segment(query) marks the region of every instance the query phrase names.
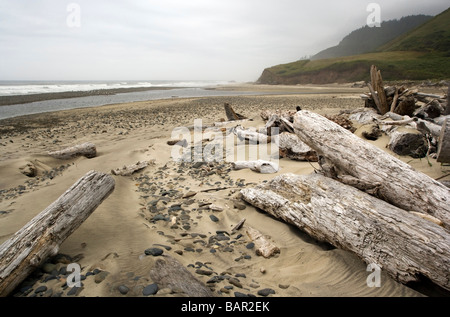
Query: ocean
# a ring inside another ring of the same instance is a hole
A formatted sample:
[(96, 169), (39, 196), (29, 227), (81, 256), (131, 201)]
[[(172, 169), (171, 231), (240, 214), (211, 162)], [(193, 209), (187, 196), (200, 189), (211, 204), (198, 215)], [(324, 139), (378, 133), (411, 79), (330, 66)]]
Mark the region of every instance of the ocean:
[(0, 99), (19, 95), (23, 96), (36, 94), (69, 92), (76, 91), (87, 91), (107, 89), (136, 88), (153, 88), (149, 90), (122, 93), (77, 97), (73, 98), (44, 100), (27, 103), (0, 106), (0, 120), (13, 117), (32, 114), (55, 111), (98, 106), (111, 104), (160, 99), (191, 97), (245, 95), (255, 94), (254, 92), (230, 91), (207, 89), (219, 85), (229, 84), (231, 82), (223, 81), (179, 81), (160, 80), (156, 81), (0, 81)]

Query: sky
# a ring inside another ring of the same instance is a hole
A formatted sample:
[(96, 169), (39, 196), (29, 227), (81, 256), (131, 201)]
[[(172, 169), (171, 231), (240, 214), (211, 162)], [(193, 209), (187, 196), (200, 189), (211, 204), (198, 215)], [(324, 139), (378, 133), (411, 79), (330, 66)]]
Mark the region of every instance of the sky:
[[(378, 17), (383, 21), (415, 14), (436, 15), (450, 7), (448, 0), (386, 0), (381, 1), (347, 0), (340, 1), (324, 0), (305, 1), (295, 0), (146, 0), (74, 0), (0, 0), (0, 80), (233, 80), (239, 82), (256, 81), (266, 67), (295, 61), (337, 44), (350, 32), (366, 25), (369, 17)], [(378, 9), (368, 9), (369, 3), (375, 3)]]

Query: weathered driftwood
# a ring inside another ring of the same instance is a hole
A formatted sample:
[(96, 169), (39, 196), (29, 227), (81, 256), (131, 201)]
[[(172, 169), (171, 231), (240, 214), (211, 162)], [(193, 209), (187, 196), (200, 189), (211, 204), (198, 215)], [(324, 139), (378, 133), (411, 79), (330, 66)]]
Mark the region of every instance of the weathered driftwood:
[[(370, 70), (371, 82), (371, 87), (373, 88), (371, 91), (372, 95), (377, 99), (376, 103), (380, 114), (384, 114), (390, 110), (390, 106), (388, 105), (383, 83), (381, 73), (376, 67), (375, 65), (372, 65)], [(369, 84), (369, 88), (370, 90), (370, 86)], [(376, 90), (376, 94), (374, 93)]]
[(111, 170), (112, 175), (129, 176), (138, 171), (143, 169), (149, 165), (150, 164), (154, 164), (155, 160), (150, 160), (152, 161), (145, 161), (141, 162), (139, 161), (136, 163), (128, 166), (124, 166), (121, 168), (119, 168)]
[(277, 136), (276, 141), (280, 150), (280, 157), (286, 157), (293, 160), (304, 161), (317, 162), (318, 158), (317, 153), (302, 141), (299, 138), (296, 134), (284, 132)]
[(446, 228), (450, 230), (450, 190), (442, 184), (422, 173), (415, 170), (408, 164), (396, 158), (322, 116), (308, 111), (300, 111), (295, 115), (294, 120), (295, 131), (302, 141), (306, 143), (329, 163), (333, 166), (332, 169), (339, 175), (350, 175), (368, 183), (379, 184), (377, 196), (396, 206), (408, 211), (427, 213), (443, 221)]
[(271, 137), (265, 134), (260, 133), (249, 129), (244, 129), (242, 126), (238, 125), (233, 130), (234, 134), (240, 138), (240, 139), (244, 139), (254, 144), (258, 144), (262, 143), (262, 144), (271, 142)]
[(255, 160), (257, 161), (237, 161), (230, 163), (232, 164), (232, 168), (236, 170), (245, 169), (249, 168), (253, 171), (258, 172), (262, 174), (268, 174), (275, 173), (279, 171), (279, 167), (276, 163), (269, 161), (259, 160)]
[(412, 214), (356, 189), (319, 174), (303, 175), (283, 174), (264, 184), (241, 190), (244, 200), (278, 218), (297, 227), (319, 241), (325, 241), (337, 247), (353, 252), (368, 264), (375, 263), (395, 279), (403, 283), (419, 280), (424, 276), (445, 289), (450, 290), (450, 233), (433, 222)]
[(272, 242), (262, 234), (262, 233), (255, 229), (247, 226), (246, 228), (246, 232), (249, 237), (255, 244), (256, 254), (259, 255), (263, 256), (265, 258), (269, 258), (274, 255), (280, 253), (280, 249)]
[(190, 273), (184, 266), (171, 256), (167, 255), (163, 255), (156, 261), (154, 266), (150, 271), (150, 278), (161, 288), (169, 288), (175, 291), (184, 293), (188, 297), (214, 297), (214, 295), (210, 289)]
[(237, 120), (248, 119), (244, 116), (239, 114), (234, 111), (230, 104), (226, 103), (224, 105), (225, 110), (228, 120), (229, 121), (233, 121)]
[(31, 220), (8, 240), (0, 246), (0, 296), (6, 296), (28, 276), (35, 268), (40, 266), (48, 257), (57, 254), (60, 244), (76, 230), (88, 217), (109, 195), (114, 190), (115, 182), (112, 176), (94, 171), (90, 171), (73, 185), (53, 203)]
[(446, 119), (441, 129), (441, 132), (439, 138), (438, 145), (437, 158), (437, 162), (446, 163), (450, 163), (450, 119)]
[(48, 152), (48, 155), (52, 156), (52, 157), (65, 160), (66, 159), (70, 159), (79, 156), (84, 156), (88, 158), (92, 158), (96, 156), (97, 153), (95, 145), (89, 142), (87, 142), (82, 144), (71, 147), (69, 147), (59, 151), (54, 151)]

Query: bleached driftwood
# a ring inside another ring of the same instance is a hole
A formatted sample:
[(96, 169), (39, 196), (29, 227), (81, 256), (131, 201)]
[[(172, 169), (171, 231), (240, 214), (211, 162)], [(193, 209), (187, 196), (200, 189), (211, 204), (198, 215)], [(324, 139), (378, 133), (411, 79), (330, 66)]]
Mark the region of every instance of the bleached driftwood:
[(53, 203), (40, 213), (0, 246), (0, 296), (6, 296), (28, 276), (35, 268), (40, 266), (48, 257), (56, 255), (62, 242), (74, 232), (111, 193), (116, 185), (114, 179), (109, 175), (94, 171), (90, 171), (73, 185)]
[(236, 113), (233, 109), (230, 104), (226, 103), (225, 102), (224, 107), (225, 111), (228, 119), (228, 121), (233, 121), (238, 120), (247, 119), (246, 117), (240, 114)]
[(48, 152), (48, 155), (52, 156), (52, 157), (65, 160), (79, 156), (84, 156), (87, 158), (91, 158), (95, 157), (97, 153), (95, 145), (89, 142), (87, 142), (82, 144), (71, 147), (69, 147), (59, 151), (54, 151)]
[(258, 172), (262, 174), (268, 174), (275, 173), (279, 171), (279, 167), (276, 163), (268, 161), (261, 160), (258, 160), (254, 161), (237, 161), (230, 163), (232, 164), (232, 168), (236, 170), (245, 169), (249, 168), (253, 171)]
[(408, 164), (396, 158), (357, 136), (333, 122), (318, 114), (307, 111), (300, 111), (295, 115), (294, 120), (295, 131), (299, 138), (317, 152), (319, 156), (323, 156), (338, 175), (350, 175), (369, 183), (380, 184), (377, 192), (377, 196), (398, 207), (408, 211), (427, 213), (443, 221), (446, 228), (450, 230), (450, 190), (441, 183), (422, 173), (415, 170)]
[(353, 252), (368, 264), (372, 263), (376, 264), (396, 280), (403, 283), (419, 280), (424, 276), (445, 289), (450, 290), (449, 272), (450, 268), (450, 233), (435, 223), (412, 214), (356, 189), (319, 174), (303, 175), (283, 174), (264, 184), (241, 190), (242, 198), (249, 203), (284, 221), (297, 227), (319, 241), (325, 241), (337, 247)]
[(233, 131), (235, 135), (237, 135), (240, 139), (244, 139), (254, 144), (259, 144), (270, 143), (271, 141), (271, 137), (267, 135), (248, 129), (245, 129), (241, 126), (239, 125), (235, 127)]
[(269, 258), (274, 255), (280, 253), (280, 249), (272, 242), (262, 234), (262, 233), (255, 229), (247, 226), (246, 228), (246, 232), (250, 239), (255, 243), (256, 253), (257, 255), (261, 255), (265, 258)]
[(279, 134), (275, 139), (281, 152), (280, 155), (283, 156), (290, 158), (288, 159), (303, 161), (317, 162), (318, 160), (317, 153), (302, 141), (299, 138), (296, 134), (285, 132)]
[(124, 166), (121, 168), (119, 168), (111, 170), (112, 175), (129, 176), (138, 171), (143, 169), (149, 165), (150, 164), (154, 164), (155, 160), (150, 160), (152, 161), (145, 161), (141, 162), (139, 161), (136, 163), (128, 166)]
[(446, 163), (450, 163), (450, 119), (446, 119), (443, 125), (442, 124), (441, 132), (439, 138), (438, 145), (437, 158), (437, 162)]

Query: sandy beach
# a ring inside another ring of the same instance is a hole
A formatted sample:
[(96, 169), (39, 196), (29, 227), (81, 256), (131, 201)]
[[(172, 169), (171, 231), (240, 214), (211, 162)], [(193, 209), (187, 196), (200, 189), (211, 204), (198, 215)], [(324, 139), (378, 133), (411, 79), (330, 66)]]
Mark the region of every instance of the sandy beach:
[[(173, 146), (168, 145), (175, 127), (192, 127), (196, 118), (206, 125), (226, 119), (223, 103), (229, 103), (236, 112), (253, 120), (242, 123), (243, 127), (262, 127), (265, 123), (259, 114), (264, 110), (295, 110), (296, 106), (325, 115), (337, 114), (341, 110), (365, 107), (359, 95), (367, 89), (340, 85), (319, 87), (305, 86), (260, 86), (248, 84), (214, 88), (271, 92), (267, 95), (214, 97), (156, 100), (55, 112), (0, 120), (0, 244), (6, 240), (54, 201), (81, 177), (91, 170), (107, 173), (114, 169), (141, 161), (153, 161), (151, 165), (129, 176), (114, 176), (115, 190), (60, 247), (59, 256), (51, 259), (21, 284), (10, 296), (161, 297), (188, 296), (182, 291), (159, 285), (156, 294), (147, 295), (148, 286), (155, 283), (149, 273), (158, 258), (145, 251), (155, 247), (180, 262), (196, 278), (210, 288), (216, 297), (232, 297), (243, 295), (282, 297), (424, 297), (430, 293), (398, 283), (382, 272), (380, 287), (369, 287), (367, 265), (354, 254), (316, 241), (292, 226), (275, 219), (241, 200), (239, 196), (240, 189), (256, 185), (283, 173), (310, 174), (318, 167), (317, 163), (301, 162), (282, 157), (279, 162), (281, 170), (275, 174), (262, 174), (249, 170), (233, 170), (229, 162), (200, 164), (175, 162), (171, 157)], [(245, 217), (245, 224), (258, 230), (280, 248), (280, 253), (270, 258), (259, 257), (243, 229), (232, 233), (231, 229)], [(434, 179), (449, 173), (449, 167), (432, 161), (397, 156), (384, 147), (388, 139), (384, 136), (373, 143)], [(68, 160), (53, 159), (47, 153), (85, 142), (95, 143), (98, 152), (95, 158), (80, 157)], [(68, 263), (79, 263), (83, 277), (81, 288), (72, 289), (66, 285), (64, 270)], [(38, 168), (36, 177), (26, 177), (19, 169), (30, 162)], [(363, 126), (354, 133), (361, 136)], [(212, 282), (212, 277), (222, 277)]]

